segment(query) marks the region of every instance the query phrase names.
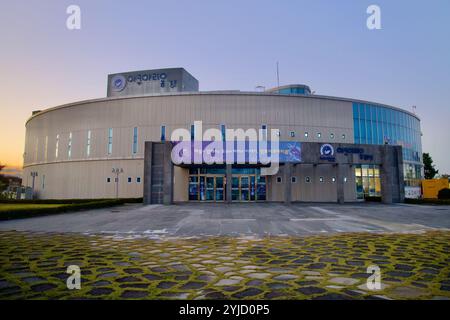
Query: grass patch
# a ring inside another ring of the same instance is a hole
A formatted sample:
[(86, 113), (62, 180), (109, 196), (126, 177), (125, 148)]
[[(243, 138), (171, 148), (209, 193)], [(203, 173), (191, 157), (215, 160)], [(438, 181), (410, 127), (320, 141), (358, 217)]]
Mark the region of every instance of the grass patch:
[(124, 203), (142, 203), (144, 198), (123, 198), (115, 199), (111, 198), (97, 199), (44, 199), (24, 200), (4, 199), (0, 199), (0, 204), (4, 203), (15, 204), (67, 204), (82, 203), (86, 203), (96, 201), (105, 201), (118, 200)]
[(410, 199), (406, 198), (404, 203), (415, 204), (436, 205), (450, 205), (450, 199)]
[(6, 204), (0, 203), (0, 213), (4, 212), (13, 211), (31, 210), (40, 209), (57, 208), (65, 205), (61, 204)]

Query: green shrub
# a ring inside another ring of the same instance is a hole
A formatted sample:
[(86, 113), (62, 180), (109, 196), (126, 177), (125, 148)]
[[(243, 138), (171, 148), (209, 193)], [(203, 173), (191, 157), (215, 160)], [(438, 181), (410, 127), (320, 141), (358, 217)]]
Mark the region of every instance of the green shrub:
[(450, 189), (448, 188), (443, 188), (445, 189), (441, 189), (438, 193), (438, 199), (442, 199), (442, 200), (446, 199), (450, 199)]
[(406, 198), (405, 201), (405, 203), (414, 204), (418, 204), (437, 205), (450, 205), (450, 199), (412, 199)]
[(382, 200), (380, 196), (366, 196), (364, 199), (365, 201), (370, 202), (381, 202), (381, 200)]
[(72, 204), (85, 203), (101, 201), (119, 201), (122, 203), (142, 203), (144, 198), (121, 198), (117, 199), (113, 198), (97, 199), (46, 199), (24, 200), (4, 199), (0, 199), (0, 203), (12, 203), (35, 204)]
[[(66, 203), (63, 205), (56, 207), (48, 207), (28, 209), (26, 208), (10, 209), (12, 210), (4, 211), (0, 212), (0, 220), (6, 220), (35, 217), (73, 211), (86, 210), (109, 207), (121, 205), (125, 203), (129, 203), (128, 199), (108, 199), (106, 200), (92, 200), (88, 202), (82, 202)], [(28, 203), (32, 204), (34, 202), (20, 201), (16, 201), (16, 203)], [(55, 201), (50, 203), (55, 204)]]

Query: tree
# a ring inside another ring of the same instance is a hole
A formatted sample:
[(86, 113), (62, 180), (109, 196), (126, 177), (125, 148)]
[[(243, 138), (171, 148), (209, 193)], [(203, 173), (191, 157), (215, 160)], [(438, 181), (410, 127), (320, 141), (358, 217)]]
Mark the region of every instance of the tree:
[(426, 180), (427, 179), (432, 179), (438, 174), (438, 170), (436, 170), (434, 164), (433, 166), (433, 161), (429, 153), (423, 153), (424, 174)]
[(4, 190), (5, 190), (7, 185), (6, 180), (3, 174), (1, 174), (1, 172), (5, 167), (5, 165), (2, 165), (0, 162), (0, 192)]

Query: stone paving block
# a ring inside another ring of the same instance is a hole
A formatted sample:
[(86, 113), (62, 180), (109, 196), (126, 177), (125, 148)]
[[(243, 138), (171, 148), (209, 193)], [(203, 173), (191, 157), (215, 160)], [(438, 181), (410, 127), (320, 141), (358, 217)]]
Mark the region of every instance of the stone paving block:
[(328, 280), (329, 282), (342, 285), (350, 286), (355, 284), (359, 282), (359, 280), (352, 278), (340, 277), (336, 277)]
[(218, 286), (230, 286), (235, 285), (241, 282), (239, 281), (241, 280), (233, 279), (222, 279), (213, 285)]

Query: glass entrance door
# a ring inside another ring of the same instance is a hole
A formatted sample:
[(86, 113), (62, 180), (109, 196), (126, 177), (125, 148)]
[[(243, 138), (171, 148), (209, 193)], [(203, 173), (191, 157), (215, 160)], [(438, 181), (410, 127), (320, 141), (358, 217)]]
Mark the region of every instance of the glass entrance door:
[(224, 201), (224, 181), (224, 177), (215, 177), (215, 201)]
[(189, 200), (198, 201), (225, 201), (225, 180), (224, 176), (204, 175), (197, 176), (189, 176)]
[(211, 176), (206, 176), (206, 201), (213, 201), (215, 198), (215, 191), (214, 193), (215, 185), (215, 177)]
[(247, 176), (241, 176), (240, 179), (240, 184), (241, 194), (240, 201), (248, 201), (250, 200), (249, 195), (250, 195), (249, 184), (249, 177)]
[(250, 201), (255, 201), (256, 199), (256, 176), (250, 176), (250, 190), (249, 194), (250, 198)]
[(232, 177), (232, 201), (238, 201), (240, 198), (240, 178), (238, 177)]
[(265, 178), (261, 179), (259, 176), (259, 181), (257, 175), (241, 175), (237, 176), (232, 176), (232, 201), (240, 201), (245, 202), (250, 201), (265, 200)]
[[(190, 170), (188, 192), (188, 200), (193, 201), (224, 202), (226, 198), (226, 181), (224, 169), (213, 168), (208, 170), (195, 168)], [(255, 201), (266, 201), (266, 177), (260, 176), (259, 171), (255, 168), (233, 168), (231, 181), (227, 182), (231, 184), (231, 195), (232, 201), (240, 201), (244, 202)]]

